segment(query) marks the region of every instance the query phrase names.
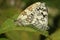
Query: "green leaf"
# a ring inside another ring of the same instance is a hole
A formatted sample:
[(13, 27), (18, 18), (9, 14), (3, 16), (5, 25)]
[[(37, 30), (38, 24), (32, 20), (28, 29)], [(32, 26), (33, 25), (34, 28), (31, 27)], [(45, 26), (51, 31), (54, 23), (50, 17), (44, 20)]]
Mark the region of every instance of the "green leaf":
[(5, 38), (4, 38), (0, 38), (0, 40), (9, 40)]
[(52, 40), (60, 40), (60, 28), (58, 29), (50, 36)]

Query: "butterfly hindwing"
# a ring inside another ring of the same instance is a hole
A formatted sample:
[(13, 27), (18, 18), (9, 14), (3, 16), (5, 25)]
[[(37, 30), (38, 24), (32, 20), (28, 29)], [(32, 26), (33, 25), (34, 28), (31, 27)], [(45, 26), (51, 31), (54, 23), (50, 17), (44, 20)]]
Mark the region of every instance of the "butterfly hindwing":
[(48, 15), (47, 8), (45, 4), (45, 3), (38, 2), (36, 3), (35, 3), (30, 6), (23, 11), (18, 17), (16, 23), (19, 25), (27, 25), (32, 24), (33, 25), (38, 29), (46, 30), (48, 26)]

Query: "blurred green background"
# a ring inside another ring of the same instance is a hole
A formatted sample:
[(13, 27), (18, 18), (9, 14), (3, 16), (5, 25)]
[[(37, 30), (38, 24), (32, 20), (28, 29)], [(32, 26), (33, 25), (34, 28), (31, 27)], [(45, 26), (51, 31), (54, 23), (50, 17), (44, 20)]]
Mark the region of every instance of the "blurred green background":
[[(0, 40), (60, 40), (60, 0), (0, 0)], [(49, 14), (48, 19), (48, 24), (50, 28), (48, 31), (48, 32), (44, 31), (40, 31), (42, 32), (36, 30), (36, 29), (31, 28), (31, 26), (24, 27), (20, 27), (15, 25), (14, 21), (21, 12), (22, 11), (30, 5), (36, 2), (46, 2), (46, 4), (48, 8), (48, 16)]]

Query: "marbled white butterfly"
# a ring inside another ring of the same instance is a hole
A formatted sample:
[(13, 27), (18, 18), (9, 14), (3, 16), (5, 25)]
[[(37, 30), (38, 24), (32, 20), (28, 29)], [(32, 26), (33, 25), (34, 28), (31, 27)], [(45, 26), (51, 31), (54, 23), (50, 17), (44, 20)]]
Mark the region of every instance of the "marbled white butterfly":
[(30, 25), (30, 24), (34, 25), (34, 27), (38, 28), (36, 29), (47, 30), (48, 26), (48, 11), (46, 6), (45, 3), (37, 2), (33, 4), (25, 9), (18, 17), (16, 21), (17, 24), (20, 25)]

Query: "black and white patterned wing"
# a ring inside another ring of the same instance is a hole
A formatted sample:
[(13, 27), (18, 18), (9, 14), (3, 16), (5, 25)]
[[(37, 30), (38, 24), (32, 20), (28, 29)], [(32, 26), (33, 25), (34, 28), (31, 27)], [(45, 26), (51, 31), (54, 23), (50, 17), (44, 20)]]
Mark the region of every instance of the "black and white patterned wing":
[(19, 25), (27, 25), (31, 24), (35, 26), (34, 27), (38, 28), (36, 29), (47, 30), (48, 26), (48, 11), (46, 6), (45, 3), (37, 2), (33, 4), (24, 10), (18, 17), (16, 23)]

